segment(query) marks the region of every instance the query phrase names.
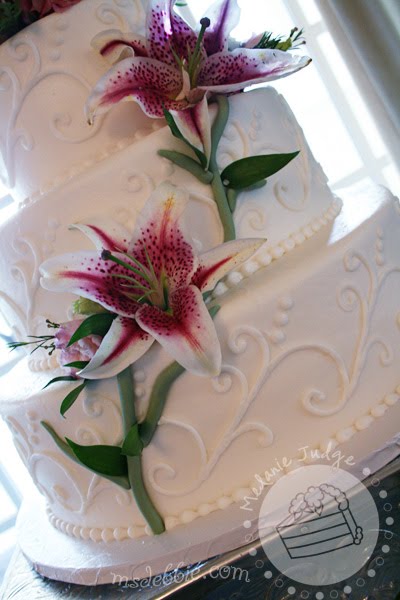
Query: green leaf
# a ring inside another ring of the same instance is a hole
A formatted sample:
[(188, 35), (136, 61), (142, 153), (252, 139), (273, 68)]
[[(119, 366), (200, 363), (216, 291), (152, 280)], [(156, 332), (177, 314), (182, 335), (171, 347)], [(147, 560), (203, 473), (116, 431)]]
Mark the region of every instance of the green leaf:
[(76, 382), (77, 380), (77, 378), (73, 376), (61, 376), (54, 378), (47, 383), (43, 388), (44, 389), (45, 389), (49, 386), (57, 382), (63, 381), (67, 381), (71, 382), (72, 381)]
[(66, 412), (70, 409), (83, 390), (87, 384), (87, 383), (86, 379), (81, 385), (73, 389), (64, 399), (61, 405), (60, 410), (60, 414), (64, 417)]
[(71, 338), (67, 346), (68, 347), (80, 340), (90, 335), (97, 335), (104, 337), (110, 328), (113, 320), (116, 318), (116, 315), (109, 313), (104, 313), (102, 314), (98, 314), (92, 315), (85, 319), (74, 333)]
[(104, 445), (83, 446), (78, 444), (66, 437), (66, 441), (79, 461), (88, 468), (100, 474), (110, 476), (127, 476), (128, 470), (126, 457), (122, 454), (122, 450), (120, 447)]
[(122, 454), (128, 456), (140, 456), (142, 452), (143, 448), (143, 444), (140, 438), (139, 433), (139, 426), (136, 422), (131, 428), (124, 440), (122, 447)]
[[(82, 466), (86, 466), (78, 459), (76, 455), (72, 449), (64, 440), (60, 438), (50, 424), (42, 420), (41, 424), (47, 432), (48, 432), (59, 449), (72, 460), (76, 463)], [(93, 469), (89, 469), (97, 474), (102, 476), (123, 488), (128, 490), (130, 489), (130, 485), (128, 477), (126, 475), (122, 476), (117, 476), (105, 475)]]
[(256, 183), (246, 188), (242, 189), (236, 189), (228, 188), (227, 193), (227, 197), (228, 203), (232, 213), (234, 213), (236, 209), (237, 201), (239, 194), (246, 191), (252, 191), (263, 187), (267, 184), (267, 180), (261, 180)]
[(139, 426), (140, 437), (145, 447), (149, 445), (157, 428), (160, 419), (163, 413), (164, 408), (168, 398), (170, 389), (177, 378), (185, 372), (185, 368), (176, 362), (173, 362), (162, 371), (157, 377), (152, 388), (146, 416), (143, 422)]
[(227, 200), (231, 211), (233, 214), (236, 208), (236, 207), (238, 196), (240, 192), (240, 190), (236, 190), (231, 188), (228, 188), (227, 193)]
[(83, 369), (88, 365), (90, 361), (73, 361), (75, 362), (68, 363), (64, 365), (63, 366), (63, 367), (67, 367), (79, 369), (79, 370)]
[(222, 180), (227, 183), (228, 188), (239, 189), (244, 189), (252, 186), (272, 175), (283, 168), (299, 154), (299, 151), (291, 153), (283, 154), (277, 154), (254, 156), (238, 160), (234, 162), (224, 169), (221, 175)]
[(204, 153), (190, 143), (183, 135), (179, 129), (172, 114), (168, 110), (164, 108), (164, 115), (167, 123), (174, 137), (178, 138), (191, 148), (191, 149), (196, 155), (202, 167), (205, 169), (207, 165), (207, 159)]

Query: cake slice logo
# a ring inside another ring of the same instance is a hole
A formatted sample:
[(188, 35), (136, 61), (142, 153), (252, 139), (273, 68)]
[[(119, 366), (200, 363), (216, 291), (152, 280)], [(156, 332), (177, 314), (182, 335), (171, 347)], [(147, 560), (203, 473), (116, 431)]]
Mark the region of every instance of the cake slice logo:
[(343, 548), (354, 545), (360, 545), (363, 537), (363, 530), (357, 523), (351, 511), (350, 504), (345, 493), (337, 487), (324, 483), (319, 486), (310, 486), (305, 493), (299, 493), (293, 499), (289, 507), (289, 516), (280, 522), (276, 529), (291, 559), (316, 556), (341, 550)]
[(378, 539), (379, 525), (379, 516), (376, 504), (370, 492), (357, 477), (344, 470), (324, 464), (313, 464), (294, 469), (281, 476), (267, 491), (262, 501), (258, 522), (259, 534), (265, 554), (279, 572), (293, 581), (308, 585), (319, 586), (333, 585), (346, 580), (359, 572), (373, 554)]

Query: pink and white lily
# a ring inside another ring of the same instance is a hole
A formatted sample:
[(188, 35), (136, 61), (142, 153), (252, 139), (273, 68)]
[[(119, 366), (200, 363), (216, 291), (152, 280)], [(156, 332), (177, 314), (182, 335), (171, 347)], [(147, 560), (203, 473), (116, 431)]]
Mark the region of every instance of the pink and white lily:
[(165, 182), (152, 195), (139, 216), (132, 239), (120, 225), (112, 224), (104, 227), (96, 223), (75, 226), (88, 236), (97, 247), (97, 251), (85, 251), (67, 254), (47, 260), (41, 267), (41, 285), (51, 291), (71, 292), (92, 300), (117, 315), (94, 356), (79, 375), (87, 379), (107, 378), (117, 374), (141, 357), (150, 347), (156, 339), (171, 356), (185, 368), (198, 375), (217, 375), (221, 368), (221, 350), (214, 323), (204, 301), (203, 294), (212, 290), (224, 275), (247, 259), (265, 242), (261, 239), (238, 240), (226, 243), (199, 255), (182, 229), (180, 219), (188, 199), (187, 193)]
[(182, 134), (197, 148), (204, 151), (209, 157), (210, 143), (210, 125), (206, 99), (208, 93), (229, 94), (241, 91), (247, 86), (273, 80), (287, 76), (306, 66), (310, 61), (309, 57), (293, 55), (286, 51), (243, 47), (229, 48), (229, 33), (238, 23), (240, 11), (236, 0), (217, 0), (208, 12), (209, 16), (201, 19), (201, 32), (194, 31), (174, 10), (175, 0), (151, 0), (147, 21), (145, 37), (113, 30), (102, 33), (93, 40), (94, 47), (114, 65), (97, 84), (88, 100), (86, 108), (89, 122), (93, 121), (94, 115), (106, 112), (115, 104), (122, 101), (136, 101), (150, 118), (164, 117), (164, 108), (172, 112)]

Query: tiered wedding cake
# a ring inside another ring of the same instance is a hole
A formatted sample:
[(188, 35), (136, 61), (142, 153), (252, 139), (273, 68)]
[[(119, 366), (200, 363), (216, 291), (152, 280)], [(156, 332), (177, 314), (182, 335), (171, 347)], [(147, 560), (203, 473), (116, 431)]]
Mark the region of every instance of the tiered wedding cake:
[[(57, 528), (78, 538), (109, 541), (142, 536), (151, 532), (135, 500), (123, 462), (140, 455), (145, 489), (167, 530), (227, 507), (246, 496), (256, 473), (263, 473), (281, 457), (297, 458), (302, 447), (325, 449), (357, 438), (365, 455), (375, 448), (374, 429), (379, 421), (387, 439), (395, 432), (400, 385), (400, 208), (397, 200), (381, 187), (342, 202), (331, 194), (321, 167), (314, 159), (301, 130), (283, 98), (270, 87), (229, 97), (230, 117), (219, 144), (216, 162), (220, 170), (245, 157), (301, 151), (297, 157), (269, 179), (266, 186), (240, 193), (233, 215), (238, 239), (253, 238), (253, 256), (234, 266), (206, 299), (213, 317), (222, 355), (221, 371), (215, 376), (201, 376), (188, 369), (171, 378), (164, 410), (158, 414), (150, 443), (131, 447), (104, 477), (79, 463), (86, 460), (78, 446), (120, 446), (127, 437), (126, 415), (120, 404), (121, 381), (113, 376), (95, 379), (88, 373), (87, 385), (62, 417), (59, 406), (74, 387), (73, 381), (59, 381), (44, 389), (51, 378), (65, 376), (57, 351), (50, 356), (40, 350), (24, 358), (2, 382), (0, 409), (36, 485), (47, 499), (50, 520)], [(62, 293), (52, 292), (56, 257), (66, 254), (78, 270), (94, 248), (83, 232), (102, 239), (108, 254), (98, 250), (99, 261), (109, 264), (114, 246), (93, 233), (100, 223), (115, 223), (111, 232), (131, 236), (139, 215), (150, 199), (165, 194), (169, 200), (187, 196), (187, 205), (182, 217), (199, 255), (223, 242), (223, 229), (210, 183), (202, 182), (158, 152), (161, 148), (186, 153), (187, 145), (172, 136), (164, 121), (148, 118), (135, 102), (122, 103), (87, 126), (83, 108), (90, 91), (110, 66), (91, 45), (92, 38), (105, 29), (144, 32), (144, 12), (138, 0), (83, 0), (64, 13), (49, 15), (0, 46), (0, 174), (20, 206), (0, 232), (0, 306), (18, 341), (46, 333), (46, 319), (59, 324), (72, 318), (71, 307), (76, 297), (65, 284)], [(167, 347), (156, 343), (132, 365), (136, 415), (131, 432), (153, 417), (147, 409), (157, 406), (159, 374), (173, 361)]]

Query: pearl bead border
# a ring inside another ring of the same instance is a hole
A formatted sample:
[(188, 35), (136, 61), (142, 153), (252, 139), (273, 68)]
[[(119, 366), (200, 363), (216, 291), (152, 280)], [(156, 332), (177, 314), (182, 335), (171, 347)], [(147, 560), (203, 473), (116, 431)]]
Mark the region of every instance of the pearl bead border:
[(88, 158), (80, 163), (73, 166), (63, 173), (39, 188), (39, 189), (24, 199), (16, 202), (19, 208), (24, 208), (34, 203), (39, 200), (44, 196), (58, 189), (75, 177), (86, 172), (109, 157), (124, 149), (147, 136), (162, 127), (155, 121), (151, 128), (143, 128), (138, 130), (133, 137), (122, 139), (116, 144), (109, 145), (107, 149), (102, 151), (96, 155)]
[[(129, 527), (105, 528), (93, 528), (80, 526), (56, 517), (48, 505), (47, 512), (50, 523), (60, 531), (78, 539), (109, 543), (115, 541), (120, 541), (128, 538), (134, 539), (147, 535), (152, 535), (148, 527), (143, 525), (133, 525)], [(314, 451), (326, 452), (328, 448), (332, 451), (339, 445), (348, 441), (357, 433), (369, 428), (376, 419), (383, 417), (387, 410), (400, 400), (400, 385), (398, 385), (394, 392), (387, 394), (382, 401), (373, 406), (369, 411), (360, 417), (356, 418), (353, 424), (338, 431), (329, 438), (313, 448), (310, 453)], [(178, 525), (186, 525), (198, 518), (219, 510), (223, 510), (233, 504), (243, 501), (246, 496), (251, 496), (253, 482), (250, 482), (247, 487), (238, 488), (230, 495), (220, 497), (215, 502), (205, 503), (192, 510), (186, 510), (178, 516), (165, 516), (166, 531), (170, 531)], [(293, 458), (283, 472), (289, 472), (301, 465)]]
[(222, 281), (218, 283), (212, 295), (215, 298), (222, 296), (230, 289), (235, 287), (244, 279), (248, 278), (259, 270), (269, 265), (305, 242), (330, 223), (338, 216), (342, 208), (342, 202), (340, 198), (335, 197), (328, 209), (319, 217), (315, 218), (308, 224), (273, 246), (263, 248), (252, 258), (246, 262), (237, 270), (232, 272)]

